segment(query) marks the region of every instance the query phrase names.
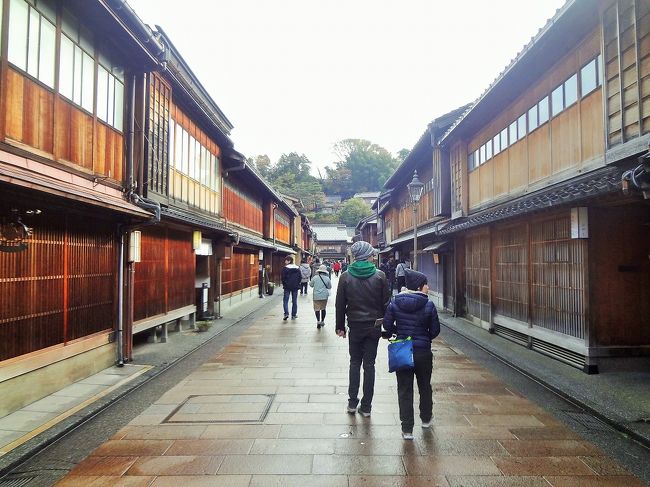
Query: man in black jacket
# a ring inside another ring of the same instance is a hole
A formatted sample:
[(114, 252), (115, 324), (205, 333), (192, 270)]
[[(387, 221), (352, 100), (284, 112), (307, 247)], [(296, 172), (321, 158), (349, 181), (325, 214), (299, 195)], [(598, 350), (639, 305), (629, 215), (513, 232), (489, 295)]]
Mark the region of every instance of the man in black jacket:
[[(381, 322), (376, 326), (376, 321), (382, 319), (390, 298), (387, 280), (385, 274), (376, 268), (372, 260), (376, 252), (368, 242), (358, 241), (352, 245), (351, 252), (355, 261), (339, 279), (336, 298), (336, 334), (341, 337), (346, 338), (345, 320), (346, 316), (349, 330), (349, 352), (350, 356), (348, 402), (347, 412), (353, 414), (357, 411), (364, 417), (370, 417), (371, 405), (374, 392), (375, 364), (379, 339), (381, 335)], [(360, 384), (360, 366), (364, 365), (363, 396), (359, 405), (358, 393)]]
[(288, 306), (289, 296), (291, 296), (292, 302), (292, 311), (291, 315), (292, 319), (297, 318), (297, 300), (298, 290), (300, 289), (302, 277), (299, 267), (294, 264), (292, 256), (287, 256), (285, 259), (285, 266), (282, 270), (281, 279), (284, 290), (283, 301), (284, 316), (283, 320), (285, 321), (289, 318)]

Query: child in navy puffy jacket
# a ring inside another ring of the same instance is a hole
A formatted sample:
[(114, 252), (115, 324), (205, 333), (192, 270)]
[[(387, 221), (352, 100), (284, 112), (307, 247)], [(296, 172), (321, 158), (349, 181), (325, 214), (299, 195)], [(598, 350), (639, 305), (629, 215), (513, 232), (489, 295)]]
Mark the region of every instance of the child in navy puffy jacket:
[(410, 336), (413, 341), (414, 368), (396, 371), (401, 426), (403, 439), (413, 440), (414, 412), (413, 414), (413, 379), (416, 378), (420, 397), (419, 410), (423, 428), (429, 428), (433, 419), (432, 408), (432, 389), (431, 385), (432, 365), (431, 341), (440, 333), (440, 324), (435, 306), (428, 298), (428, 288), (426, 275), (408, 268), (405, 272), (406, 290), (395, 296), (387, 308), (384, 319), (384, 327), (388, 335), (396, 335), (400, 339), (404, 339)]

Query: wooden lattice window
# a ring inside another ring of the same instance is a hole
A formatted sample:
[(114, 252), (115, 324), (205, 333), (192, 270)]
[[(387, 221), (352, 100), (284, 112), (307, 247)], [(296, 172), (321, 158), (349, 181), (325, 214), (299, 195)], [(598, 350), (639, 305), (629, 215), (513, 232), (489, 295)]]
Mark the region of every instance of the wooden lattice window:
[(149, 81), (149, 93), (147, 125), (146, 129), (147, 137), (147, 159), (148, 163), (147, 180), (147, 187), (156, 193), (167, 196), (169, 192), (169, 137), (171, 90), (168, 84), (160, 77), (153, 72), (148, 75)]
[(495, 261), (495, 301), (494, 305), (495, 313), (524, 322), (528, 321), (529, 294), (528, 279), (528, 237), (526, 224), (521, 224), (500, 229), (495, 232), (493, 248)]
[(604, 61), (604, 70), (606, 94), (606, 105), (608, 146), (612, 146), (650, 132), (650, 67), (650, 31), (647, 27), (650, 23), (650, 0), (619, 0), (603, 13)]
[(531, 258), (532, 274), (531, 278), (532, 294), (532, 325), (579, 338), (584, 338), (586, 326), (586, 295), (587, 241), (583, 239), (571, 239), (570, 226), (570, 219), (568, 215), (531, 224)]
[(472, 316), (486, 322), (490, 322), (490, 239), (489, 234), (484, 234), (469, 235), (466, 240), (465, 268), (466, 278), (466, 293), (467, 313)]

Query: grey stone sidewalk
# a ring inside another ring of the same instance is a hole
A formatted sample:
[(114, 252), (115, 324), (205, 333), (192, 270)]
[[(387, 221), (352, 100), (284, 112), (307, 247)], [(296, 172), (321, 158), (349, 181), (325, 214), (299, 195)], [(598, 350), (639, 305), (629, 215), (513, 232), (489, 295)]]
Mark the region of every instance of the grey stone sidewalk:
[(632, 436), (650, 448), (650, 357), (610, 360), (599, 365), (600, 374), (588, 375), (577, 369), (516, 344), (473, 325), (461, 318), (455, 318), (448, 314), (440, 313), (441, 322), (450, 329), (460, 334), (524, 372), (558, 393), (596, 414), (610, 424)]
[(345, 412), (347, 400), (348, 342), (334, 335), (332, 299), (329, 303), (327, 325), (318, 331), (309, 296), (301, 298), (297, 320), (282, 321), (281, 305), (267, 309), (236, 339), (200, 366), (75, 467), (59, 486), (93, 485), (192, 486), (319, 486), (336, 487), (385, 486), (408, 487), (431, 486), (618, 486), (636, 487), (645, 485), (601, 451), (559, 422), (546, 411), (513, 390), (493, 374), (438, 338), (434, 343), (434, 426), (423, 430), (416, 423), (415, 441), (401, 439), (395, 377), (387, 373), (386, 342), (381, 342), (377, 362), (377, 376), (372, 414), (369, 418)]
[(200, 333), (195, 330), (187, 329), (170, 333), (168, 343), (144, 343), (134, 348), (134, 362), (123, 367), (113, 366), (99, 373), (74, 383), (54, 393), (0, 419), (0, 473), (5, 473), (19, 463), (30, 457), (84, 421), (164, 370), (175, 362), (272, 300), (279, 301), (275, 295), (269, 299), (251, 299), (235, 306), (229, 307), (227, 317), (213, 321), (208, 331)]

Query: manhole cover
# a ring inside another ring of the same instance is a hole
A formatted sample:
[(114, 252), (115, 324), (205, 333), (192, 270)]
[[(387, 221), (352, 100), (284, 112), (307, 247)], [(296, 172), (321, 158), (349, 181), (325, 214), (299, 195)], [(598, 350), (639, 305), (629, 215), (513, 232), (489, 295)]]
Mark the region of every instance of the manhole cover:
[(263, 422), (270, 409), (275, 396), (274, 394), (209, 394), (205, 395), (191, 395), (169, 415), (162, 423), (204, 423), (208, 424), (221, 423), (259, 423)]
[(580, 413), (567, 411), (563, 411), (566, 416), (567, 416), (575, 422), (586, 428), (590, 430), (603, 431), (615, 431), (610, 426), (593, 416), (587, 413)]
[(6, 479), (0, 480), (0, 487), (23, 487), (29, 484), (36, 477), (21, 477), (17, 478), (11, 479)]

